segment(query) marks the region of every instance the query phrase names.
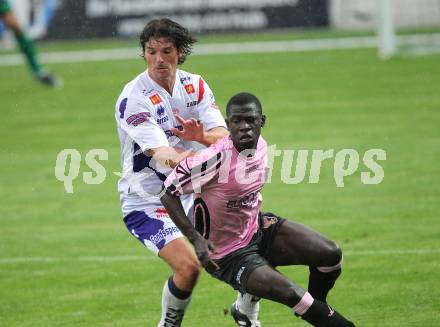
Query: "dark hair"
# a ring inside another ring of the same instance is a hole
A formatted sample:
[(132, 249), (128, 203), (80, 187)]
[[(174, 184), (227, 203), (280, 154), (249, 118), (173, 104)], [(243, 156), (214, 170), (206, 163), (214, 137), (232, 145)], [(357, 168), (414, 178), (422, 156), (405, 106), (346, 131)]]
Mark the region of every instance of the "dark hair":
[(180, 54), (178, 64), (182, 64), (186, 59), (186, 58), (191, 52), (192, 46), (197, 40), (192, 36), (188, 30), (179, 24), (167, 18), (160, 18), (158, 19), (154, 19), (148, 22), (144, 28), (139, 38), (142, 49), (142, 56), (144, 56), (145, 50), (145, 45), (152, 37), (157, 39), (163, 37), (169, 39), (175, 46)]
[(255, 103), (261, 114), (262, 112), (262, 106), (258, 98), (254, 95), (250, 93), (244, 92), (235, 95), (229, 100), (226, 106), (226, 112), (228, 117), (230, 114), (232, 104), (233, 105), (237, 105), (242, 106), (251, 103)]

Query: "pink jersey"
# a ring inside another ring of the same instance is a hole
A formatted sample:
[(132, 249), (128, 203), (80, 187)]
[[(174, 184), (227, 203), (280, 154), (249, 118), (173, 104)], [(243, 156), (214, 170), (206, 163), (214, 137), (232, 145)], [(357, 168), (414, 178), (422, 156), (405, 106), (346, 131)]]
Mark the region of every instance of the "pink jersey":
[(167, 191), (176, 196), (181, 196), (182, 194), (195, 193), (194, 210), (194, 223), (198, 232), (211, 241), (215, 248), (215, 252), (211, 254), (211, 259), (219, 259), (236, 250), (248, 245), (258, 228), (258, 219), (259, 211), (262, 201), (262, 196), (260, 192), (265, 182), (267, 167), (267, 145), (264, 139), (260, 136), (255, 154), (251, 156), (240, 154), (234, 147), (231, 138), (227, 136), (208, 148), (202, 151), (195, 156), (183, 160), (166, 179), (165, 184)]

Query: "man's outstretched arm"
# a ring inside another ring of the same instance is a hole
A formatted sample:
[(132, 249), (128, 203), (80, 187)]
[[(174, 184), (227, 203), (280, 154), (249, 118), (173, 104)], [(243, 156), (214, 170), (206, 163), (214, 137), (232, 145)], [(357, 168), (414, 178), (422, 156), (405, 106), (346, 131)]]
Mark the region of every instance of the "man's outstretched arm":
[(182, 204), (179, 197), (172, 195), (167, 191), (162, 193), (161, 202), (167, 210), (170, 217), (175, 224), (194, 246), (197, 256), (201, 263), (205, 268), (218, 269), (218, 265), (208, 257), (209, 255), (214, 249), (211, 243), (199, 234), (185, 214)]
[(230, 134), (229, 132), (225, 127), (221, 126), (214, 127), (205, 132), (204, 128), (203, 123), (199, 121), (194, 118), (186, 120), (176, 114), (176, 119), (181, 123), (183, 131), (175, 128), (171, 129), (173, 133), (182, 139), (189, 141), (196, 141), (208, 147), (216, 142), (220, 139)]
[(172, 168), (176, 167), (179, 162), (187, 157), (195, 154), (194, 151), (185, 150), (180, 148), (166, 147), (160, 147), (155, 149), (151, 149), (147, 151), (147, 155), (151, 156), (158, 162), (162, 165), (168, 167)]
[[(204, 129), (203, 124), (194, 119), (185, 120), (176, 114), (177, 120), (182, 124), (183, 130), (181, 131), (174, 128), (172, 130), (176, 135), (182, 139), (189, 141), (196, 141), (208, 147), (229, 134), (229, 132), (226, 128), (219, 126), (213, 128), (205, 132)], [(148, 155), (153, 156), (155, 160), (168, 167), (173, 168), (182, 160), (189, 156), (195, 155), (195, 151), (184, 150), (179, 148), (167, 147), (161, 147), (148, 150)]]

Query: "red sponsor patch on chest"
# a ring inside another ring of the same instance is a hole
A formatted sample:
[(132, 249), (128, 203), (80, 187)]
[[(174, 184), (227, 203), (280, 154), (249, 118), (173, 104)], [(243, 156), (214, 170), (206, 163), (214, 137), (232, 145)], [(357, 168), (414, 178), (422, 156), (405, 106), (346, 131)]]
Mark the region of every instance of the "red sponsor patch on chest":
[(189, 94), (195, 93), (195, 89), (193, 85), (194, 84), (188, 84), (184, 86), (185, 89), (188, 95)]

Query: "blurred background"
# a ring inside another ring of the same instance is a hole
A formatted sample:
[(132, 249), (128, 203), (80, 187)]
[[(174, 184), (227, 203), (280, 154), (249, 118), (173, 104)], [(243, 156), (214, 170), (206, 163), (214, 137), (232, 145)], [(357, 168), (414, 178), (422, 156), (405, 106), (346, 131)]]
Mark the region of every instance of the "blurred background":
[[(168, 267), (137, 243), (123, 225), (116, 186), (119, 169), (119, 145), (114, 118), (115, 102), (124, 85), (145, 69), (137, 38), (145, 23), (153, 17), (164, 16), (174, 19), (190, 29), (199, 41), (182, 69), (202, 75), (209, 84), (223, 113), (227, 100), (235, 93), (245, 91), (256, 93), (268, 118), (263, 134), (268, 143), (282, 150), (295, 150), (290, 176), (294, 176), (298, 150), (329, 150), (354, 149), (360, 156), (359, 168), (344, 180), (344, 188), (337, 187), (334, 178), (334, 157), (323, 161), (318, 183), (310, 180), (310, 156), (303, 182), (296, 184), (284, 184), (281, 173), (282, 158), (276, 158), (271, 182), (263, 189), (264, 209), (306, 224), (337, 241), (345, 253), (343, 274), (328, 300), (360, 326), (438, 326), (440, 310), (440, 285), (438, 278), (440, 263), (440, 0), (254, 0), (168, 0), (15, 0), (10, 2), (21, 25), (36, 46), (36, 54), (44, 67), (64, 82), (62, 87), (51, 88), (34, 81), (12, 32), (3, 24), (0, 28), (0, 100), (2, 128), (0, 132), (0, 326), (156, 326), (159, 314), (162, 283), (169, 272)], [(233, 319), (223, 312), (235, 300), (235, 292), (226, 285), (203, 274), (183, 326), (233, 326)], [(289, 309), (264, 300), (261, 306), (262, 326), (305, 326)], [(384, 170), (384, 180), (376, 185), (362, 184), (361, 173), (370, 171), (361, 158), (368, 149), (385, 149), (386, 159), (379, 162)], [(63, 149), (75, 149), (80, 155), (77, 171), (67, 160), (64, 174), (73, 176), (73, 193), (67, 193), (63, 183), (56, 178), (56, 159)], [(280, 270), (302, 286), (307, 284), (307, 268), (287, 267)], [(96, 159), (103, 168), (98, 172), (86, 162), (86, 155), (94, 149), (101, 149), (108, 155)], [(95, 183), (85, 183), (90, 173)]]

